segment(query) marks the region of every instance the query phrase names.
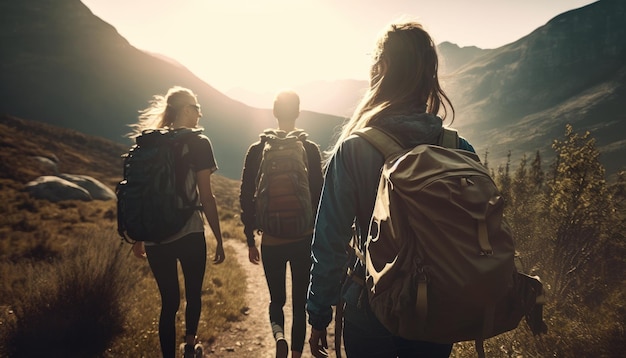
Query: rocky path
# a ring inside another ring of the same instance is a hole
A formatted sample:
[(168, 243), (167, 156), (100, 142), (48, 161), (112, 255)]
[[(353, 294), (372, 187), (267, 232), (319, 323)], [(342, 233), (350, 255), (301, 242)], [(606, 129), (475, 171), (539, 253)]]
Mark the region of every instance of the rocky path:
[[(205, 357), (243, 358), (247, 357), (262, 358), (275, 358), (275, 344), (272, 335), (268, 316), (269, 292), (266, 283), (262, 265), (254, 265), (249, 262), (247, 246), (243, 243), (228, 240), (225, 244), (230, 245), (235, 249), (236, 258), (246, 272), (247, 280), (247, 287), (246, 298), (249, 309), (243, 320), (239, 322), (234, 322), (231, 328), (221, 334), (211, 346), (205, 348)], [(285, 315), (285, 331), (287, 341), (291, 343), (290, 332), (292, 319), (290, 277), (290, 271), (287, 270), (287, 303), (284, 309)], [(331, 351), (334, 344), (334, 328), (331, 323), (328, 334), (328, 341)], [(310, 349), (306, 341), (302, 357), (311, 357)], [(310, 333), (310, 326), (307, 326), (307, 341)], [(334, 352), (330, 352), (330, 357), (335, 357)]]

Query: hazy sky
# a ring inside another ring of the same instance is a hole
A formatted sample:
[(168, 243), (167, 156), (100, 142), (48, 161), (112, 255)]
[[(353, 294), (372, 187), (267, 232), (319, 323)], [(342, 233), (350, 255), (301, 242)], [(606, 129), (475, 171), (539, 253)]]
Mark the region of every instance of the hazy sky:
[(369, 54), (377, 36), (387, 23), (402, 17), (420, 21), (430, 33), (436, 43), (447, 41), (463, 46), (476, 46), (482, 48), (496, 48), (515, 41), (541, 26), (560, 13), (595, 2), (590, 0), (178, 0), (82, 0), (94, 14), (112, 25), (135, 47), (174, 58), (212, 86), (223, 92), (239, 87), (258, 92), (271, 92), (284, 87), (291, 87), (316, 80), (350, 79), (366, 79), (370, 60)]

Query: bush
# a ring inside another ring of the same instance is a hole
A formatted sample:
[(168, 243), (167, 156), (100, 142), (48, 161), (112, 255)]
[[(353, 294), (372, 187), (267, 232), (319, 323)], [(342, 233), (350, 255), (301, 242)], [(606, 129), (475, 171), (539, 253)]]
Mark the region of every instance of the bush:
[(78, 356), (85, 357), (98, 355), (110, 345), (111, 340), (123, 330), (125, 310), (123, 303), (134, 284), (134, 275), (129, 274), (128, 257), (119, 247), (119, 242), (110, 238), (116, 236), (110, 232), (94, 233), (88, 236), (77, 238), (77, 246), (54, 263), (38, 262), (21, 263), (27, 277), (24, 289), (17, 291), (17, 296), (13, 298), (15, 319), (7, 328), (5, 335), (6, 355), (10, 357), (25, 356)]

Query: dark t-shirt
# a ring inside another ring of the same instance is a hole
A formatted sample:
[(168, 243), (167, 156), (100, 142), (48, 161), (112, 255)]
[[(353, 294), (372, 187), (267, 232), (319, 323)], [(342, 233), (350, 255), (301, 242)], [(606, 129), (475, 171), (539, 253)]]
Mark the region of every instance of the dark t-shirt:
[[(181, 154), (181, 162), (182, 168), (185, 191), (189, 200), (191, 205), (197, 206), (201, 206), (197, 187), (196, 172), (207, 169), (214, 173), (218, 168), (214, 156), (211, 142), (207, 136), (201, 134), (190, 138), (185, 142), (187, 145), (183, 147), (183, 151)], [(163, 241), (162, 244), (175, 241), (191, 233), (204, 232), (204, 219), (201, 211), (197, 209), (186, 224), (179, 232)], [(152, 243), (146, 243), (148, 246)]]
[(204, 169), (209, 169), (212, 173), (218, 169), (214, 155), (212, 145), (208, 137), (202, 134), (189, 138), (188, 145), (188, 153), (184, 154), (187, 158), (189, 164), (194, 173)]

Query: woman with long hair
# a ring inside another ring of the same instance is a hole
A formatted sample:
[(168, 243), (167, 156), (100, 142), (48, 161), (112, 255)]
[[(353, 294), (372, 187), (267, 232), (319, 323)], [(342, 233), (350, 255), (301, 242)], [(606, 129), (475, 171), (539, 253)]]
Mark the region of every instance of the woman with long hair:
[[(183, 179), (187, 199), (202, 207), (202, 211), (196, 210), (180, 231), (157, 244), (149, 241), (134, 243), (133, 250), (135, 256), (147, 259), (158, 286), (162, 302), (159, 324), (159, 336), (163, 358), (176, 357), (176, 315), (180, 305), (180, 293), (177, 266), (179, 261), (183, 272), (186, 304), (185, 311), (185, 342), (180, 346), (184, 357), (202, 357), (202, 346), (196, 342), (196, 338), (201, 310), (201, 294), (206, 264), (206, 247), (203, 212), (217, 242), (216, 252), (213, 260), (215, 264), (223, 263), (225, 257), (216, 202), (211, 186), (211, 174), (218, 170), (210, 140), (205, 135), (198, 134), (186, 137), (185, 145), (176, 158), (185, 170), (180, 171), (186, 175)], [(135, 131), (130, 137), (138, 137), (144, 130), (153, 129), (178, 130), (186, 128), (196, 128), (202, 113), (195, 94), (191, 90), (176, 86), (169, 89), (165, 96), (155, 95), (148, 108), (140, 112), (139, 122), (134, 127)]]
[[(370, 86), (350, 120), (345, 123), (325, 165), (325, 180), (315, 227), (312, 251), (313, 260), (307, 306), (312, 331), (309, 342), (313, 356), (322, 357), (327, 355), (326, 328), (333, 318), (332, 306), (337, 305), (341, 295), (345, 302), (343, 338), (347, 357), (449, 357), (452, 345), (408, 340), (390, 333), (376, 318), (369, 307), (364, 286), (356, 280), (348, 280), (342, 290), (341, 282), (348, 265), (357, 275), (365, 276), (361, 261), (350, 263), (347, 248), (352, 237), (354, 223), (358, 247), (363, 253), (384, 159), (383, 155), (363, 138), (353, 132), (366, 127), (377, 127), (395, 136), (407, 149), (423, 143), (435, 144), (442, 131), (444, 120), (451, 114), (450, 124), (455, 116), (453, 106), (440, 85), (438, 77), (438, 59), (435, 44), (421, 24), (414, 22), (391, 24), (377, 41), (370, 72)], [(460, 148), (473, 151), (472, 146), (461, 137)]]

